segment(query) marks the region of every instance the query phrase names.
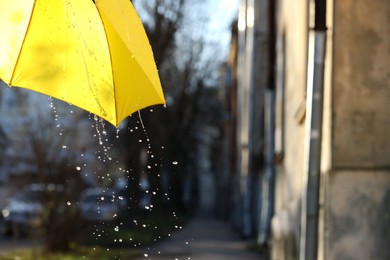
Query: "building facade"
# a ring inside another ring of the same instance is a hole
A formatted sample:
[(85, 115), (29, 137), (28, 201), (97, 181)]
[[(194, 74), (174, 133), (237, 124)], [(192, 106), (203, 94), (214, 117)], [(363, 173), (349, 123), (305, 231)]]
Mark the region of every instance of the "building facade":
[[(270, 246), (273, 259), (312, 259), (307, 253), (315, 254), (317, 259), (389, 259), (390, 224), (390, 125), (387, 101), (390, 97), (390, 52), (389, 19), (390, 5), (388, 1), (337, 1), (299, 0), (295, 1), (241, 0), (238, 18), (236, 40), (230, 52), (238, 56), (229, 62), (236, 82), (231, 89), (237, 109), (230, 118), (236, 118), (229, 133), (237, 133), (234, 137), (229, 136), (231, 150), (236, 155), (231, 172), (239, 183), (235, 191), (236, 202), (232, 204), (235, 225), (245, 235), (256, 236), (259, 244)], [(316, 24), (321, 8), (324, 14), (326, 29), (321, 34), (323, 45), (319, 44)], [(317, 81), (320, 86), (319, 92), (313, 91)], [(313, 176), (318, 176), (318, 186), (313, 181)], [(320, 129), (310, 128), (316, 122)]]

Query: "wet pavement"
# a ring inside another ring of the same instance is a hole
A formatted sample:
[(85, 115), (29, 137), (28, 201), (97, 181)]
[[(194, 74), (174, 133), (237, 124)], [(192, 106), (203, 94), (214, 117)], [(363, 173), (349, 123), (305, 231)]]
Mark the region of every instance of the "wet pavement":
[(246, 260), (267, 260), (266, 256), (262, 256), (248, 248), (253, 241), (244, 240), (236, 233), (231, 228), (229, 224), (225, 222), (211, 217), (203, 216), (201, 217), (196, 217), (184, 226), (182, 230), (174, 233), (169, 240), (164, 241), (143, 250), (144, 256), (136, 260), (143, 260), (147, 259), (156, 260), (165, 260), (169, 259), (176, 260), (235, 260), (239, 259)]

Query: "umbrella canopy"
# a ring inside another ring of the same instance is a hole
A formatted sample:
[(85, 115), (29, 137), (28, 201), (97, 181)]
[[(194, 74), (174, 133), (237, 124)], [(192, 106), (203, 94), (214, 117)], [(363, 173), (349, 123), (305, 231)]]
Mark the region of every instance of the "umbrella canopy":
[(152, 105), (165, 103), (164, 96), (150, 45), (142, 24), (130, 0), (0, 0), (0, 78), (9, 85), (21, 87), (33, 90), (67, 102), (86, 110), (99, 116), (116, 126), (126, 117), (136, 111)]

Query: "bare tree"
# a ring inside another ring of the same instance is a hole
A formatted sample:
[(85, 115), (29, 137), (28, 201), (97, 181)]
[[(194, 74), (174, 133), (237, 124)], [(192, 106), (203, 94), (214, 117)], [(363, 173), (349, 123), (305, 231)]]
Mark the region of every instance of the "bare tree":
[[(147, 175), (151, 185), (150, 190), (153, 194), (153, 212), (160, 212), (167, 209), (166, 205), (162, 207), (166, 196), (163, 192), (161, 175), (166, 172), (169, 180), (170, 196), (170, 206), (174, 208), (184, 210), (182, 189), (185, 173), (191, 170), (194, 157), (193, 148), (195, 127), (201, 117), (200, 98), (205, 93), (204, 89), (209, 83), (215, 70), (215, 51), (206, 51), (209, 46), (203, 34), (206, 19), (201, 8), (205, 1), (182, 0), (157, 0), (151, 1), (135, 2), (141, 15), (154, 53), (167, 102), (167, 108), (156, 106), (151, 109), (145, 109), (138, 114), (131, 116), (127, 123), (128, 132), (124, 132), (127, 158), (127, 166), (130, 173), (129, 177), (128, 194), (131, 201), (130, 209), (132, 214), (137, 214), (139, 201), (141, 194), (139, 188), (139, 177), (141, 173)], [(145, 148), (148, 152), (147, 162), (141, 162), (140, 155)]]
[[(53, 189), (42, 188), (39, 197), (43, 210), (40, 214), (43, 226), (38, 228), (44, 232), (39, 232), (46, 242), (46, 250), (51, 251), (68, 251), (71, 243), (75, 239), (75, 235), (80, 228), (76, 225), (79, 221), (76, 203), (85, 184), (80, 171), (82, 165), (87, 164), (95, 165), (85, 160), (80, 151), (93, 150), (94, 142), (90, 130), (90, 123), (84, 112), (76, 108), (70, 108), (64, 103), (60, 102), (54, 107), (55, 100), (51, 102), (52, 110), (48, 107), (42, 106), (43, 100), (48, 98), (35, 93), (31, 92), (23, 102), (27, 102), (27, 106), (37, 108), (34, 110), (24, 111), (20, 116), (18, 123), (14, 127), (13, 131), (12, 142), (7, 151), (7, 161), (10, 171), (14, 168), (25, 177), (25, 184), (39, 184), (43, 187), (57, 187)], [(64, 111), (67, 111), (67, 115), (61, 116), (61, 106), (65, 106)], [(27, 166), (20, 169), (21, 163)], [(33, 104), (37, 101), (40, 105)]]

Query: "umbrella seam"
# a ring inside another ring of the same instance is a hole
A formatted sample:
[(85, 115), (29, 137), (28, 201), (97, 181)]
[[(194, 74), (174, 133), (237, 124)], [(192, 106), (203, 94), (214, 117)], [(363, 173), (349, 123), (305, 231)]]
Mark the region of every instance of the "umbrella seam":
[(26, 34), (25, 32), (24, 36), (20, 50), (17, 57), (16, 61), (11, 77), (9, 81), (10, 86), (14, 78), (15, 74), (15, 72), (19, 63), (20, 57), (24, 47), (24, 43), (25, 43), (28, 32), (31, 26), (31, 23), (33, 15), (36, 5), (36, 0), (34, 0), (34, 3), (31, 12), (30, 18), (26, 29)]
[[(145, 76), (150, 84), (153, 86), (153, 82), (144, 70), (143, 67), (139, 61), (137, 56), (134, 56), (134, 59), (140, 68), (142, 68), (141, 71)], [(102, 15), (99, 10), (97, 1), (94, 1), (100, 17), (101, 17), (101, 19), (107, 40), (107, 42), (110, 50), (110, 48), (110, 44), (107, 37), (107, 33), (106, 29), (104, 25), (104, 21)], [(115, 86), (114, 75), (114, 71), (112, 66), (113, 73), (113, 77), (114, 95), (114, 99), (115, 105), (116, 111), (117, 109), (116, 92)], [(117, 125), (119, 120), (117, 110), (116, 112), (115, 110), (116, 119), (116, 123)], [(160, 94), (157, 89), (153, 88), (152, 88), (158, 97)], [(160, 104), (166, 105), (166, 102), (163, 103), (157, 102), (155, 104), (151, 104), (150, 106)], [(111, 51), (109, 51), (109, 52), (111, 63), (112, 65), (112, 56)], [(165, 95), (162, 95), (162, 98), (165, 102), (164, 96)], [(157, 65), (154, 66), (156, 66), (157, 74), (158, 72)], [(122, 39), (120, 37), (119, 39), (124, 43)], [(141, 108), (136, 111), (138, 111), (144, 108)], [(151, 50), (153, 54), (153, 50), (151, 48)]]
[(113, 101), (114, 99), (115, 109), (115, 126), (118, 127), (118, 112), (116, 96), (115, 77), (114, 72), (112, 56), (111, 52), (110, 43), (107, 36), (107, 32), (105, 27), (102, 15), (98, 7), (98, 3), (97, 3), (94, 1), (93, 1), (97, 10), (98, 14), (99, 14), (101, 23), (104, 31), (106, 40), (108, 47), (108, 51), (110, 59), (111, 65), (113, 90), (114, 94)]

